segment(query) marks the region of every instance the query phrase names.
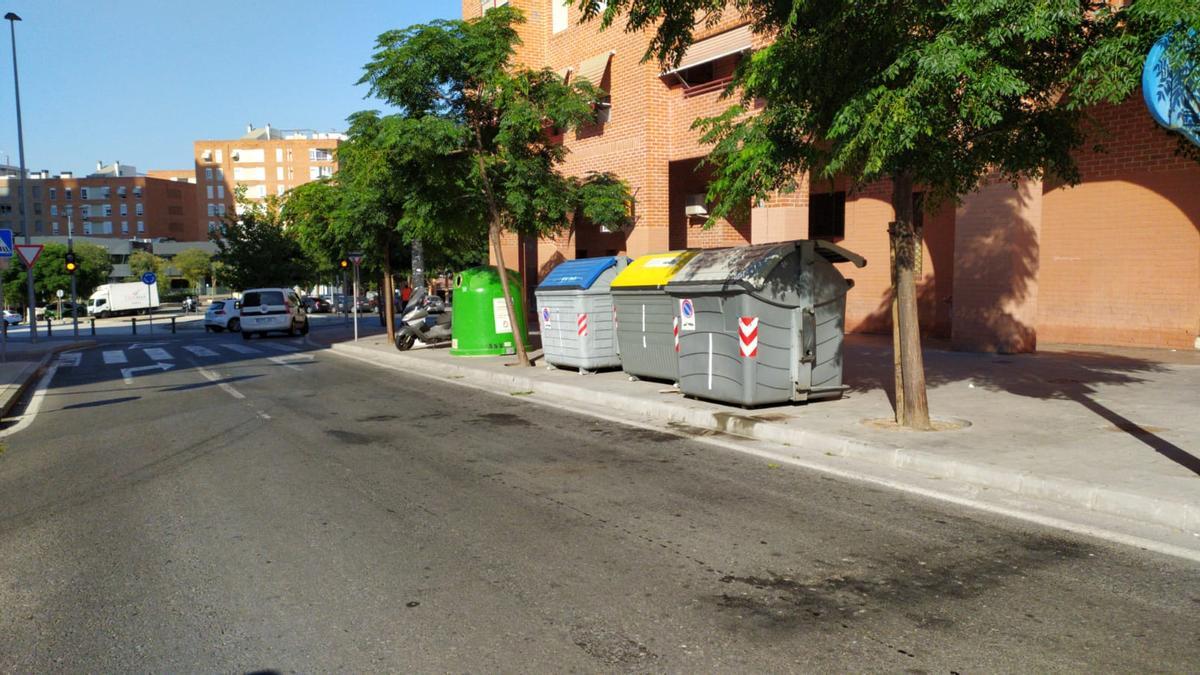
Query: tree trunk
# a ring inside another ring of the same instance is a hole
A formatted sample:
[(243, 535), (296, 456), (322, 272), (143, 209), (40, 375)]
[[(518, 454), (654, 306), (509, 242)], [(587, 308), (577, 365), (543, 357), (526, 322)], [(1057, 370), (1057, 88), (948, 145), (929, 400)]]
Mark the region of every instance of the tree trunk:
[(394, 344), (395, 337), (393, 277), (390, 255), (390, 245), (385, 245), (383, 249), (383, 265), (384, 277), (381, 291), (384, 295), (384, 317), (388, 342)]
[(915, 279), (918, 248), (921, 244), (914, 229), (913, 206), (913, 178), (909, 172), (899, 172), (893, 176), (893, 205), (896, 217), (889, 230), (895, 252), (894, 269), (896, 308), (896, 329), (899, 339), (900, 389), (897, 393), (897, 422), (905, 426), (919, 430), (931, 430), (926, 391), (925, 376), (920, 338)]
[(497, 203), (487, 173), (483, 155), (482, 137), (479, 127), (475, 125), (477, 149), (476, 154), (480, 175), (491, 217), (491, 224), (489, 228), (489, 241), (492, 245), (495, 256), (507, 312), (512, 332), (516, 355), (520, 365), (527, 367), (531, 365), (526, 350), (515, 311), (501, 243), (501, 220)]

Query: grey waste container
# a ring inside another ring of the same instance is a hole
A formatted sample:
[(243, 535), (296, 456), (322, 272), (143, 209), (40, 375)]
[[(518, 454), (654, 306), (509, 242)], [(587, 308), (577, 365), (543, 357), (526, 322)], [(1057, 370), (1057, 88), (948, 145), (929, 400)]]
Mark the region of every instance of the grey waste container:
[(673, 302), (665, 290), (667, 283), (699, 251), (685, 250), (641, 256), (633, 261), (612, 282), (612, 296), (617, 319), (618, 350), (623, 371), (633, 377), (662, 380), (673, 383), (678, 380), (677, 335), (677, 322), (674, 317)]
[(680, 326), (679, 383), (684, 395), (747, 406), (835, 398), (842, 396), (842, 350), (846, 293), (852, 286), (832, 264), (847, 261), (860, 268), (867, 263), (862, 257), (826, 241), (803, 240), (701, 252), (673, 277), (667, 287)]
[(552, 365), (578, 368), (581, 372), (619, 366), (610, 284), (628, 262), (628, 258), (609, 256), (566, 261), (554, 268), (537, 287), (535, 295), (545, 361)]

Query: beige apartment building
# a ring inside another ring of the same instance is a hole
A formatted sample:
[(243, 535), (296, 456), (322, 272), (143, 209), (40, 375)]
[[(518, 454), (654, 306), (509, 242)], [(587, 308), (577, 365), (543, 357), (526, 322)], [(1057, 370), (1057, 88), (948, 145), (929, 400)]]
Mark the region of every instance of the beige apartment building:
[(196, 140), (194, 146), (197, 214), (208, 230), (215, 229), (223, 216), (236, 210), (234, 196), (236, 187), (245, 186), (247, 199), (260, 202), (270, 195), (282, 196), (286, 191), (310, 181), (332, 176), (336, 169), (335, 153), (338, 146), (347, 137), (340, 133), (277, 129), (268, 124), (260, 129), (248, 124), (246, 134), (236, 139)]

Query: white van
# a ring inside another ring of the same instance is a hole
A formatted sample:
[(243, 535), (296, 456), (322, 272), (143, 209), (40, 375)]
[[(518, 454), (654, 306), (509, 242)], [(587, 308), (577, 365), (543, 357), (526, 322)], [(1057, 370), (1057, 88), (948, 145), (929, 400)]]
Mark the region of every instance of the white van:
[(240, 326), (243, 339), (249, 340), (253, 334), (264, 335), (270, 331), (285, 332), (290, 336), (307, 334), (309, 329), (308, 317), (298, 296), (292, 289), (282, 288), (260, 288), (245, 291), (242, 295), (240, 313)]

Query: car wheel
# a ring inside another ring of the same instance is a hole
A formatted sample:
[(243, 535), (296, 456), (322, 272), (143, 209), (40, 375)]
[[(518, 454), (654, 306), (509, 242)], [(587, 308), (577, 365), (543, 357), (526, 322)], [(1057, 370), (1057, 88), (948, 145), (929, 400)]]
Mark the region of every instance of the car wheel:
[(247, 331), (242, 331), (242, 333), (241, 334), (244, 340), (250, 340), (252, 336), (252, 333)]
[(232, 332), (238, 332), (240, 329), (240, 320), (237, 318), (231, 318), (228, 323), (228, 329)]
[(289, 325), (288, 329), (287, 329), (286, 333), (288, 337), (295, 337), (297, 333), (295, 322), (296, 321), (292, 321)]
[(302, 325), (300, 331), (300, 335), (305, 336), (309, 333), (309, 322), (306, 320)]

